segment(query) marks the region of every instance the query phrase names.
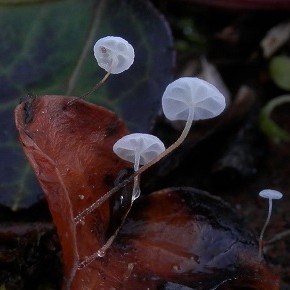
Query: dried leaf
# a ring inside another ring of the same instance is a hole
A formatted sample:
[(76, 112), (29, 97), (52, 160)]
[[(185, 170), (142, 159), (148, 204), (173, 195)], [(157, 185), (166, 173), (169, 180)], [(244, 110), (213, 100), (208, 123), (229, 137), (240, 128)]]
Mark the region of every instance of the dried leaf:
[(81, 224), (76, 225), (73, 219), (80, 211), (87, 207), (114, 186), (114, 181), (122, 170), (128, 167), (127, 163), (114, 156), (111, 145), (126, 132), (126, 128), (116, 115), (102, 108), (80, 101), (75, 102), (72, 106), (65, 106), (71, 98), (59, 96), (46, 96), (26, 101), (16, 108), (16, 123), (24, 149), (46, 194), (50, 209), (59, 234), (63, 251), (65, 275), (63, 289), (77, 290), (82, 289), (165, 289), (172, 283), (203, 290), (214, 289), (222, 285), (231, 289), (242, 287), (248, 287), (252, 289), (277, 290), (279, 286), (279, 278), (273, 275), (258, 255), (257, 239), (245, 227), (232, 209), (220, 199), (191, 188), (176, 188), (159, 191), (138, 199), (116, 239), (104, 257), (98, 257), (85, 267), (77, 269), (81, 262), (94, 253), (107, 241), (109, 225), (115, 218), (109, 200), (85, 218)]
[(120, 159), (112, 152), (113, 143), (128, 132), (125, 126), (115, 114), (100, 107), (79, 100), (66, 108), (67, 103), (74, 98), (58, 96), (46, 96), (26, 100), (16, 109), (16, 122), (24, 149), (33, 167), (37, 177), (45, 193), (62, 245), (65, 264), (65, 284), (69, 286), (75, 274), (80, 259), (91, 254), (91, 250), (99, 247), (104, 241), (110, 215), (109, 204), (106, 204), (90, 218), (86, 221), (86, 225), (77, 229), (73, 219), (82, 210), (105, 193), (113, 186), (119, 172), (129, 165)]
[(282, 46), (289, 40), (290, 36), (290, 22), (285, 22), (287, 23), (281, 23), (274, 27), (269, 30), (266, 35), (262, 40), (260, 44), (263, 50), (263, 54), (265, 58), (269, 58), (271, 56)]

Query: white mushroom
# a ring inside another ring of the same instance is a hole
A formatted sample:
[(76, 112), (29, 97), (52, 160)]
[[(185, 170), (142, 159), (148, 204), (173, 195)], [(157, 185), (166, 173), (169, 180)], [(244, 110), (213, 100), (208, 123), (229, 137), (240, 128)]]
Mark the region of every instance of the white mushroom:
[[(125, 136), (118, 140), (113, 146), (113, 152), (121, 158), (134, 164), (134, 171), (138, 170), (140, 165), (146, 164), (155, 158), (162, 153), (165, 149), (164, 145), (160, 139), (153, 135), (147, 134), (138, 133), (134, 133)], [(140, 195), (139, 180), (139, 176), (134, 177), (134, 182), (132, 196), (130, 205), (126, 211), (121, 222), (119, 227), (117, 228), (115, 232), (99, 250), (91, 256), (85, 259), (80, 265), (80, 267), (84, 267), (96, 258), (105, 256), (107, 250), (113, 242), (125, 220), (130, 210), (133, 203)]]
[(79, 99), (84, 98), (91, 94), (99, 88), (108, 78), (112, 74), (118, 74), (130, 68), (129, 67), (133, 64), (135, 55), (134, 49), (132, 45), (127, 41), (120, 37), (112, 36), (108, 36), (100, 39), (96, 42), (93, 49), (95, 57), (100, 67), (107, 71), (106, 75), (90, 90), (84, 94), (68, 102), (66, 106), (70, 105)]
[(118, 74), (126, 70), (133, 64), (135, 55), (134, 50), (131, 44), (123, 38), (119, 37), (111, 36), (106, 37), (102, 38), (97, 41), (94, 46), (94, 55), (98, 63), (98, 65), (109, 73), (114, 74)]
[(171, 121), (180, 120), (187, 121), (183, 133), (182, 142), (188, 133), (192, 123), (195, 120), (200, 120), (212, 118), (218, 116), (225, 108), (225, 98), (216, 87), (205, 81), (198, 78), (190, 77), (184, 77), (176, 80), (168, 85), (162, 97), (162, 106), (164, 114)]
[(106, 81), (110, 74), (118, 74), (130, 68), (129, 67), (133, 64), (135, 55), (134, 49), (130, 43), (124, 39), (120, 37), (111, 36), (107, 36), (98, 40), (95, 44), (93, 49), (94, 51), (94, 55), (100, 67), (107, 71), (107, 73), (102, 80), (97, 83), (91, 90), (81, 97), (85, 97), (93, 92), (101, 85)]
[[(225, 98), (216, 87), (205, 81), (197, 78), (188, 77), (184, 77), (178, 79), (167, 86), (162, 98), (162, 105), (165, 116), (172, 120), (186, 120), (186, 124), (183, 131), (178, 139), (169, 147), (164, 151), (156, 151), (156, 156), (150, 155), (152, 157), (143, 162), (141, 156), (139, 163), (144, 164), (139, 170), (137, 163), (134, 165), (134, 169), (138, 171), (134, 175), (135, 192), (133, 189), (134, 199), (138, 194), (138, 188), (136, 188), (139, 183), (137, 177), (139, 176), (150, 167), (177, 148), (185, 139), (190, 129), (193, 120), (212, 118), (220, 114), (225, 108)], [(76, 223), (80, 223), (83, 218), (99, 206), (113, 194), (123, 186), (120, 185), (107, 192), (104, 196), (82, 212), (75, 218)], [(135, 162), (135, 149), (132, 149), (132, 144), (137, 140), (129, 142), (131, 146), (119, 150), (124, 152), (124, 158), (130, 158), (125, 156), (131, 156), (129, 161), (136, 163)], [(116, 143), (120, 144), (121, 140)]]
[(264, 225), (260, 234), (259, 241), (259, 255), (261, 258), (262, 254), (262, 246), (263, 236), (266, 228), (270, 220), (271, 215), (272, 211), (272, 200), (275, 199), (281, 199), (283, 196), (284, 195), (280, 192), (275, 190), (269, 189), (264, 189), (266, 190), (262, 190), (259, 194), (260, 197), (265, 198), (269, 200), (268, 214)]
[(166, 89), (162, 97), (162, 106), (165, 116), (170, 120), (182, 120), (187, 122), (179, 138), (169, 147), (153, 160), (142, 167), (137, 173), (141, 174), (151, 166), (180, 146), (188, 134), (194, 120), (199, 120), (212, 118), (217, 116), (222, 113), (226, 105), (224, 96), (219, 91), (216, 87), (205, 81), (194, 77), (182, 77), (169, 84)]
[[(113, 151), (121, 158), (130, 162), (134, 163), (134, 171), (138, 170), (140, 166), (148, 163), (162, 153), (165, 149), (163, 142), (160, 139), (153, 135), (148, 134), (136, 133), (132, 133), (134, 134), (127, 135), (123, 137), (115, 143), (113, 147)], [(139, 178), (137, 175), (134, 179), (133, 195), (132, 196), (133, 200), (139, 197), (140, 193), (139, 184)]]

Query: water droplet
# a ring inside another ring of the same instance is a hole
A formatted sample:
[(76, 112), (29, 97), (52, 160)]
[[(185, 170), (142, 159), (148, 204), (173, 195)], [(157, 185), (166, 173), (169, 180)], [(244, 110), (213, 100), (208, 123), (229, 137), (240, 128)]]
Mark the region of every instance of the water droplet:
[(103, 257), (105, 256), (105, 251), (101, 250), (99, 250), (98, 249), (97, 256), (102, 258)]
[(84, 195), (79, 195), (79, 199), (83, 200), (85, 198)]

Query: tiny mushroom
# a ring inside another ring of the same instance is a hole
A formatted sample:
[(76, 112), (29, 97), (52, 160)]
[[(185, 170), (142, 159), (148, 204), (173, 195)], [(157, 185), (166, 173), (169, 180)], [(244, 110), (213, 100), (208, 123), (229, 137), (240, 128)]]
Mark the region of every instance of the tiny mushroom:
[[(134, 164), (134, 171), (138, 170), (140, 166), (146, 164), (155, 158), (165, 150), (164, 145), (160, 139), (153, 135), (140, 133), (134, 133), (125, 136), (118, 140), (113, 146), (113, 152), (121, 158)], [(118, 228), (101, 248), (95, 253), (91, 256), (84, 260), (82, 267), (88, 264), (93, 260), (98, 257), (104, 257), (107, 250), (113, 242), (116, 237), (128, 214), (134, 201), (140, 196), (139, 176), (134, 177), (134, 182), (131, 201), (130, 205), (123, 217), (120, 225)]]
[(162, 153), (155, 158), (155, 159), (148, 163), (139, 170), (139, 174), (141, 174), (151, 166), (180, 146), (185, 139), (189, 132), (192, 124), (194, 120), (200, 120), (213, 118), (222, 113), (226, 105), (225, 98), (215, 86), (205, 81), (195, 77), (183, 77), (174, 81), (167, 86), (162, 97), (162, 106), (164, 114), (168, 119), (174, 121), (179, 120), (186, 121), (185, 127), (177, 140)]
[[(153, 135), (140, 133), (133, 133), (123, 137), (115, 143), (113, 147), (113, 151), (121, 158), (130, 162), (134, 163), (134, 171), (137, 171), (139, 169), (140, 165), (144, 165), (148, 163), (159, 155), (165, 151), (165, 147), (163, 143), (160, 139)], [(139, 197), (140, 193), (139, 184), (139, 178), (137, 175), (134, 179), (134, 184), (132, 198), (134, 200)]]
[(121, 73), (129, 68), (133, 64), (134, 60), (134, 55), (135, 57), (133, 46), (124, 39), (120, 37), (110, 36), (106, 37), (102, 38), (97, 41), (94, 46), (94, 55), (98, 63), (98, 65), (109, 73), (113, 74), (117, 74)]
[(262, 246), (263, 236), (266, 228), (269, 222), (271, 216), (272, 208), (272, 200), (275, 199), (281, 199), (283, 196), (284, 195), (280, 192), (275, 190), (269, 189), (265, 189), (260, 192), (259, 191), (259, 196), (263, 198), (265, 198), (269, 200), (268, 214), (264, 225), (260, 234), (259, 241), (259, 255), (261, 258), (262, 254)]
[(124, 39), (120, 37), (112, 36), (107, 36), (98, 40), (95, 44), (93, 49), (95, 57), (97, 61), (99, 66), (104, 69), (107, 73), (102, 80), (97, 83), (91, 90), (82, 97), (89, 95), (93, 92), (101, 85), (106, 81), (110, 74), (117, 74), (121, 73), (130, 68), (134, 61), (135, 54), (133, 46), (129, 42)]
[(84, 98), (91, 94), (99, 88), (108, 78), (110, 74), (118, 74), (130, 68), (134, 61), (135, 54), (133, 46), (129, 42), (124, 39), (120, 37), (112, 36), (107, 36), (98, 40), (95, 44), (93, 49), (95, 57), (100, 67), (107, 71), (106, 75), (90, 90), (84, 94), (80, 96), (69, 102), (68, 102), (67, 106), (70, 105), (79, 99)]
[(187, 135), (194, 120), (201, 120), (215, 117), (222, 113), (225, 108), (225, 98), (215, 86), (205, 81), (195, 77), (182, 77), (169, 84), (166, 89), (162, 97), (162, 106), (164, 114), (170, 121), (181, 120), (186, 121), (185, 127), (181, 135), (180, 143), (182, 143)]

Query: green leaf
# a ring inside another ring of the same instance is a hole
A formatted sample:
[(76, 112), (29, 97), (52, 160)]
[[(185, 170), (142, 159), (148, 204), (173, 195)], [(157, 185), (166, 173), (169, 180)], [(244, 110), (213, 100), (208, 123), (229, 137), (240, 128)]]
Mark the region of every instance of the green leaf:
[(272, 58), (269, 65), (269, 69), (271, 77), (275, 84), (280, 88), (289, 91), (290, 89), (290, 59), (288, 56), (280, 55), (282, 56), (277, 56)]
[(282, 95), (284, 96), (277, 97), (272, 100), (266, 104), (266, 105), (262, 110), (260, 114), (260, 127), (263, 132), (268, 136), (278, 142), (284, 141), (285, 142), (289, 142), (290, 140), (290, 133), (284, 130), (277, 125), (271, 118), (271, 114), (272, 112), (276, 107), (281, 105), (285, 103), (290, 103), (290, 95)]
[(131, 131), (148, 132), (160, 109), (161, 97), (166, 86), (172, 79), (171, 74), (174, 62), (174, 54), (171, 33), (165, 20), (149, 2), (144, 0), (67, 0), (19, 5), (0, 5), (0, 23), (2, 28), (0, 32), (0, 141), (0, 204), (7, 206), (14, 210), (31, 206), (42, 197), (42, 193), (35, 180), (18, 142), (17, 134), (15, 129), (13, 112), (21, 96), (31, 92), (36, 95), (68, 95), (79, 96), (90, 90), (104, 75), (105, 71), (99, 68), (93, 54), (93, 44), (98, 38), (108, 35), (114, 35), (123, 37), (133, 45), (136, 54), (135, 61), (130, 69), (121, 74), (111, 75), (106, 83), (88, 98), (89, 101), (102, 105), (116, 112), (127, 124)]

